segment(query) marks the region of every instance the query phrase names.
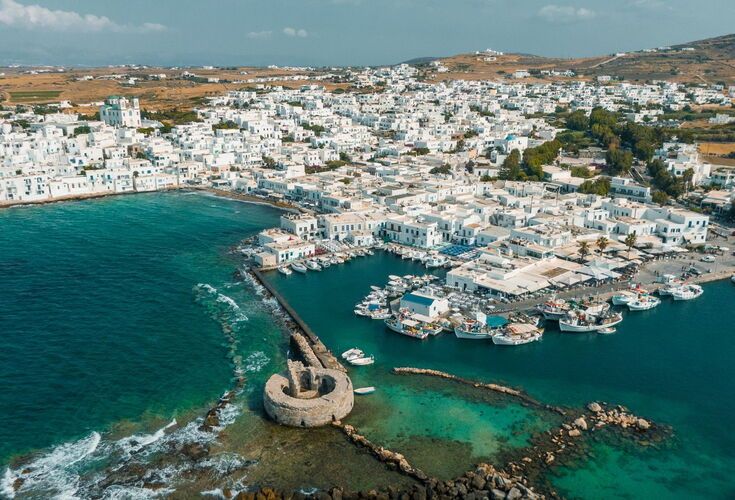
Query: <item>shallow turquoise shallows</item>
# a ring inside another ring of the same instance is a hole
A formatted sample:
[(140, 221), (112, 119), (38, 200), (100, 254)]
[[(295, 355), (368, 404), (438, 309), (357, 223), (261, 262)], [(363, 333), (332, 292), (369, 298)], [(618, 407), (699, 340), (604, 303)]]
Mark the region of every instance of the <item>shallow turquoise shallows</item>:
[[(14, 454), (76, 438), (94, 431), (104, 431), (122, 420), (138, 421), (146, 416), (170, 419), (178, 413), (206, 404), (231, 386), (232, 373), (215, 306), (230, 296), (245, 304), (238, 286), (227, 292), (238, 261), (227, 253), (229, 246), (263, 228), (278, 225), (278, 210), (193, 194), (154, 194), (0, 210), (0, 417), (0, 464)], [(281, 340), (274, 327), (273, 337)]]

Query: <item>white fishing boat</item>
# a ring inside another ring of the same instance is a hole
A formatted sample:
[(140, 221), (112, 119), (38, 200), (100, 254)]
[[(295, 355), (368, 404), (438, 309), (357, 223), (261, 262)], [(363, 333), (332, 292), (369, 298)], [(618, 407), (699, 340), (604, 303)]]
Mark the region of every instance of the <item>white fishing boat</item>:
[(558, 320), (566, 315), (571, 308), (571, 305), (566, 301), (562, 299), (553, 299), (553, 298), (538, 306), (537, 309), (547, 320)]
[(281, 274), (283, 274), (287, 276), (291, 275), (293, 272), (290, 268), (286, 266), (281, 266), (283, 267), (279, 267), (278, 270)]
[(354, 393), (358, 395), (366, 395), (374, 393), (376, 390), (376, 388), (372, 386), (368, 386), (370, 387), (365, 387), (354, 389)]
[(417, 321), (410, 319), (398, 317), (392, 317), (385, 319), (386, 326), (391, 330), (397, 333), (422, 340), (426, 339), (430, 333), (422, 329)]
[(374, 356), (368, 356), (370, 357), (365, 357), (351, 358), (347, 360), (349, 363), (355, 366), (365, 366), (374, 364)]
[(461, 339), (484, 340), (492, 339), (495, 334), (499, 333), (499, 327), (504, 325), (498, 325), (498, 328), (488, 327), (486, 314), (480, 313), (476, 313), (476, 317), (473, 319), (465, 319), (459, 326), (455, 327), (454, 332), (456, 337)]
[(307, 268), (304, 264), (296, 262), (295, 262), (291, 264), (291, 266), (292, 270), (300, 273), (303, 274), (307, 273), (308, 269)]
[(320, 271), (322, 270), (321, 266), (315, 261), (313, 260), (309, 260), (305, 262), (306, 267), (310, 270), (315, 271)]
[(509, 345), (513, 346), (527, 344), (541, 339), (543, 331), (531, 324), (525, 323), (516, 323), (508, 325), (499, 332), (492, 336), (493, 343), (497, 345)]
[(654, 308), (658, 306), (661, 302), (661, 300), (655, 297), (648, 295), (643, 295), (637, 299), (628, 303), (627, 305), (630, 311), (638, 311), (649, 310)]
[(366, 307), (363, 307), (359, 306), (354, 309), (353, 313), (359, 316), (368, 317), (370, 316), (370, 312), (368, 311)]
[(559, 321), (559, 327), (562, 332), (582, 333), (593, 332), (597, 331), (601, 328), (605, 328), (614, 326), (622, 322), (623, 318), (621, 313), (613, 313), (611, 314), (605, 313), (599, 316), (593, 315), (578, 311), (573, 311)]
[(697, 298), (701, 296), (704, 291), (702, 287), (698, 285), (694, 284), (690, 284), (681, 286), (678, 290), (672, 293), (672, 296), (675, 301), (692, 300)]
[(361, 349), (357, 348), (352, 348), (342, 353), (341, 357), (346, 360), (353, 358), (359, 358), (364, 357), (364, 353)]
[(616, 306), (622, 306), (626, 305), (637, 298), (638, 294), (631, 291), (623, 291), (616, 294), (612, 296), (612, 304)]
[(674, 282), (658, 289), (657, 294), (662, 297), (667, 296), (673, 296), (677, 292), (681, 291), (682, 286), (679, 282)]

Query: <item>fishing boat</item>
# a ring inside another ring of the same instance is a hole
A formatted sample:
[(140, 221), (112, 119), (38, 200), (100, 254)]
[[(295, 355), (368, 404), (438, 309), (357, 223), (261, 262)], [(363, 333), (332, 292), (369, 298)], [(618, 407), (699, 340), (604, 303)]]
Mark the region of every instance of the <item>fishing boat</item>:
[(661, 302), (661, 300), (657, 298), (650, 295), (642, 295), (637, 299), (628, 303), (627, 305), (630, 311), (636, 311), (649, 310), (658, 306)]
[(417, 321), (410, 319), (398, 317), (393, 317), (385, 319), (385, 323), (388, 328), (393, 331), (410, 337), (422, 340), (426, 339), (429, 335), (429, 332), (421, 328), (419, 323)]
[(537, 309), (547, 320), (558, 320), (566, 315), (571, 308), (571, 305), (566, 301), (562, 299), (555, 299), (553, 298), (538, 306)]
[(307, 273), (308, 269), (307, 268), (304, 264), (296, 262), (295, 262), (291, 264), (291, 268), (295, 271), (303, 274)]
[(622, 306), (626, 305), (637, 298), (638, 294), (631, 291), (623, 291), (616, 294), (612, 296), (612, 304), (615, 306)]
[(374, 364), (374, 356), (370, 356), (368, 357), (363, 357), (351, 358), (347, 360), (349, 363), (355, 366), (365, 366)]
[(525, 323), (516, 323), (508, 325), (499, 332), (492, 336), (493, 343), (497, 345), (509, 345), (513, 346), (527, 344), (541, 339), (543, 331), (531, 324)]
[(430, 335), (434, 336), (440, 334), (444, 329), (443, 325), (436, 323), (425, 323), (421, 325), (422, 330), (426, 331)]
[(601, 328), (611, 327), (622, 322), (623, 318), (621, 313), (606, 313), (599, 316), (589, 314), (579, 311), (571, 311), (568, 315), (559, 320), (559, 327), (562, 332), (582, 333), (593, 332), (597, 331)]
[(314, 260), (309, 260), (305, 262), (305, 266), (310, 270), (315, 271), (321, 271), (322, 269), (320, 265)]
[(370, 387), (365, 387), (354, 389), (354, 393), (358, 395), (368, 395), (374, 393), (376, 390), (376, 388), (372, 386), (368, 386)]
[(291, 275), (293, 272), (289, 267), (285, 266), (282, 266), (278, 268), (278, 271), (282, 274), (286, 275), (287, 276)]
[(661, 297), (668, 296), (672, 296), (676, 293), (681, 291), (682, 286), (679, 282), (674, 282), (658, 289), (657, 293)]
[(491, 340), (495, 334), (500, 332), (500, 328), (504, 327), (508, 323), (506, 319), (499, 316), (493, 316), (489, 318), (482, 313), (477, 313), (474, 319), (465, 319), (462, 323), (454, 329), (454, 335), (459, 339), (487, 340)]
[(357, 358), (364, 357), (364, 353), (361, 349), (357, 348), (351, 348), (341, 354), (341, 357), (346, 360), (353, 358)]
[(702, 287), (698, 285), (694, 284), (690, 284), (681, 286), (678, 290), (672, 293), (672, 296), (675, 301), (692, 300), (697, 298), (702, 295), (704, 291)]

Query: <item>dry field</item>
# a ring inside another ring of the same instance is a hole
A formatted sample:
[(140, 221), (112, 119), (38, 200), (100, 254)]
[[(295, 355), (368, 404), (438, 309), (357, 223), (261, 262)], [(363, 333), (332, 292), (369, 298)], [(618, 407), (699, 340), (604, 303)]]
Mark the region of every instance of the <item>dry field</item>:
[[(69, 100), (77, 112), (90, 113), (96, 110), (96, 104), (111, 95), (139, 96), (143, 109), (156, 110), (176, 108), (188, 109), (199, 104), (204, 97), (220, 95), (230, 90), (253, 88), (256, 84), (238, 83), (203, 83), (179, 77), (183, 71), (160, 68), (149, 68), (145, 70), (135, 70), (128, 68), (97, 68), (62, 72), (26, 74), (19, 70), (3, 70), (5, 76), (0, 78), (0, 95), (7, 103), (35, 105)], [(225, 80), (234, 81), (260, 77), (274, 77), (298, 74), (294, 71), (254, 68), (238, 68), (234, 70), (209, 70), (189, 69), (199, 77), (215, 77)], [(140, 80), (133, 86), (126, 84), (127, 79), (113, 79), (114, 75), (125, 75), (129, 77), (141, 77), (162, 73), (168, 74), (166, 80)], [(267, 84), (295, 87), (310, 83), (324, 84), (328, 89), (346, 86), (325, 82), (302, 80), (298, 81), (274, 81)], [(85, 75), (95, 76), (95, 80), (78, 80)], [(239, 71), (246, 71), (248, 75), (242, 75)]]

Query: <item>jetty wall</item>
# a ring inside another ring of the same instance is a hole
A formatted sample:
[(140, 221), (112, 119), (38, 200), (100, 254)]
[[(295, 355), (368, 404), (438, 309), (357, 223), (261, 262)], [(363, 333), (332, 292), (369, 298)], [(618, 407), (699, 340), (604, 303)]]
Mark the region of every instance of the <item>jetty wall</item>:
[[(297, 325), (301, 332), (292, 333), (291, 340), (291, 346), (308, 364), (312, 364), (315, 357), (323, 368), (342, 371), (346, 371), (342, 365), (298, 314), (283, 297), (269, 282), (258, 269), (251, 269), (252, 274), (257, 280), (278, 302), (284, 310), (293, 321)], [(300, 340), (299, 337), (305, 341), (305, 343)], [(308, 345), (308, 349), (304, 348)]]

